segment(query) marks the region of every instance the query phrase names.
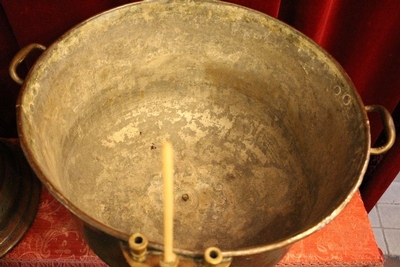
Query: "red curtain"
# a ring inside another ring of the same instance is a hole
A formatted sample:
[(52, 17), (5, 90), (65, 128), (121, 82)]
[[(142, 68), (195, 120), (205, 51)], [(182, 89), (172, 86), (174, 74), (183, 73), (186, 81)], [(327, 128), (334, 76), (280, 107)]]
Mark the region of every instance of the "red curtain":
[[(311, 38), (329, 52), (343, 67), (353, 81), (365, 105), (378, 104), (385, 106), (390, 112), (394, 111), (400, 100), (400, 6), (398, 0), (326, 0), (322, 1), (308, 0), (232, 0), (231, 2), (257, 10), (279, 19), (292, 26)], [(43, 0), (16, 0), (10, 1), (0, 0), (0, 60), (0, 102), (1, 106), (0, 123), (0, 136), (6, 137), (16, 134), (15, 127), (14, 104), (16, 100), (15, 86), (8, 77), (7, 65), (14, 53), (21, 47), (29, 43), (36, 42), (48, 45), (68, 29), (87, 18), (100, 12), (129, 2), (125, 0), (67, 0), (63, 1)], [(393, 179), (400, 169), (400, 155), (399, 140), (394, 147), (386, 156), (370, 161), (377, 165), (370, 168), (376, 171), (366, 177), (362, 188), (362, 193), (368, 211), (373, 206)], [(373, 141), (377, 140), (382, 128), (378, 119), (371, 115), (371, 132)]]

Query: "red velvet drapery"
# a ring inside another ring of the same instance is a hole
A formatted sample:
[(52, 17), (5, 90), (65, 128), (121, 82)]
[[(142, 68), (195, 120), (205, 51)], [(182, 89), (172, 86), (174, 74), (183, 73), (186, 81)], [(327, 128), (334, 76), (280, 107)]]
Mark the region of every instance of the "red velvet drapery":
[[(380, 1), (376, 0), (325, 0), (321, 1), (309, 0), (232, 0), (230, 1), (266, 13), (283, 21), (307, 35), (324, 48), (342, 65), (353, 81), (365, 105), (378, 104), (385, 106), (390, 112), (394, 111), (400, 100), (400, 5), (397, 0)], [(67, 0), (63, 1), (43, 0), (0, 0), (0, 136), (5, 137), (16, 136), (15, 116), (14, 104), (16, 100), (18, 88), (8, 77), (8, 63), (19, 48), (33, 42), (48, 45), (68, 29), (87, 18), (100, 12), (131, 1), (123, 0)], [(377, 172), (368, 175), (362, 188), (363, 197), (368, 211), (373, 206), (393, 179), (400, 169), (400, 155), (399, 140), (393, 150), (384, 157), (380, 157), (379, 164), (373, 168)], [(376, 118), (371, 118), (371, 127), (372, 140), (376, 140), (382, 128)]]

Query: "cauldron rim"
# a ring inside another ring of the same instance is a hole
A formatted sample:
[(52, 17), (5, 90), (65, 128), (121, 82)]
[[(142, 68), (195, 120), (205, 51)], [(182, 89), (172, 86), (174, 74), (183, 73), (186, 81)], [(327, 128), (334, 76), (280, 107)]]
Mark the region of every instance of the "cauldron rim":
[[(336, 217), (345, 207), (356, 193), (362, 181), (362, 178), (366, 171), (368, 164), (370, 153), (370, 137), (369, 133), (370, 129), (367, 114), (363, 106), (360, 96), (358, 95), (352, 82), (344, 70), (335, 59), (308, 37), (282, 22), (256, 11), (243, 7), (239, 7), (259, 13), (271, 20), (283, 25), (299, 36), (307, 42), (315, 44), (314, 48), (324, 55), (327, 59), (335, 64), (345, 76), (350, 87), (353, 88), (355, 99), (360, 107), (360, 111), (362, 114), (364, 126), (367, 133), (366, 138), (366, 142), (364, 145), (365, 156), (363, 160), (364, 163), (355, 184), (350, 190), (346, 198), (327, 216), (318, 223), (304, 231), (300, 233), (295, 234), (289, 238), (275, 242), (271, 244), (260, 246), (247, 247), (240, 249), (224, 251), (222, 252), (225, 257), (251, 255), (283, 248), (288, 246), (306, 237), (322, 228)], [(25, 135), (22, 121), (24, 121), (22, 107), (21, 109), (23, 95), (26, 89), (28, 83), (24, 82), (17, 101), (17, 105), (18, 131), (22, 148), (27, 159), (33, 169), (42, 182), (55, 198), (68, 208), (71, 212), (85, 223), (105, 233), (113, 236), (122, 240), (128, 240), (129, 235), (111, 227), (90, 216), (77, 207), (58, 190), (43, 173), (33, 155), (28, 142), (29, 136)], [(97, 18), (107, 13), (133, 5), (139, 5), (150, 4), (158, 1), (149, 1), (127, 4), (99, 14), (87, 20), (76, 26), (64, 34), (47, 49), (44, 53), (45, 54), (57, 43), (68, 36), (71, 32)], [(197, 257), (203, 255), (203, 251), (194, 251), (176, 248), (175, 251), (180, 254), (188, 256)], [(149, 247), (156, 249), (162, 250), (163, 244), (155, 243), (150, 240)], [(217, 2), (218, 4), (230, 6), (239, 6), (234, 4), (222, 2)], [(26, 81), (29, 81), (29, 77), (34, 70), (33, 66), (28, 75)], [(216, 1), (210, 0), (203, 2), (212, 3), (216, 3)]]

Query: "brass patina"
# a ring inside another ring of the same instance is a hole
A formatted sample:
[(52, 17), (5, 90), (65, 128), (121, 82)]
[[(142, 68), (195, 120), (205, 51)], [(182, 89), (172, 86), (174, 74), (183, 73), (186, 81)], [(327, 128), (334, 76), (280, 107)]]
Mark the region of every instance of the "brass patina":
[[(101, 14), (75, 27), (46, 49), (24, 82), (18, 105), (19, 131), (25, 153), (41, 180), (58, 199), (82, 221), (82, 230), (93, 250), (112, 266), (123, 266), (127, 264), (121, 252), (120, 241), (126, 245), (131, 234), (139, 232), (148, 237), (148, 253), (162, 252), (162, 211), (161, 144), (167, 139), (173, 144), (175, 153), (175, 251), (179, 256), (181, 265), (195, 266), (203, 264), (204, 252), (208, 247), (218, 247), (224, 259), (232, 258), (231, 266), (271, 266), (278, 262), (293, 243), (320, 229), (335, 217), (351, 199), (361, 182), (370, 156), (370, 131), (366, 111), (352, 83), (341, 67), (328, 54), (309, 39), (290, 27), (268, 16), (239, 6), (217, 1), (173, 1), (149, 1), (123, 6)], [(386, 116), (387, 125), (390, 130), (390, 119)]]

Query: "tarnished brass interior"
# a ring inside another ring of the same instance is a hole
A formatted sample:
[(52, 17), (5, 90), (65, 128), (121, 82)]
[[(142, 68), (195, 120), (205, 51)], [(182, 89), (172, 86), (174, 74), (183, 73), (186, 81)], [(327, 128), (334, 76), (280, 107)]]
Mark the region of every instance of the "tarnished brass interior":
[(117, 233), (121, 236), (139, 232), (148, 236), (150, 247), (162, 243), (162, 215), (161, 145), (166, 140), (171, 140), (175, 153), (175, 246), (179, 249), (201, 253), (212, 245), (227, 253), (275, 244), (320, 228), (336, 215), (357, 189), (368, 160), (369, 130), (364, 108), (349, 79), (340, 67), (321, 49), (304, 36), (275, 20), (259, 13), (227, 3), (210, 1), (148, 1), (118, 8), (87, 21), (67, 33), (44, 52), (25, 82), (19, 104), (19, 128), (25, 152), (44, 184), (76, 215), (92, 218), (86, 222), (101, 225), (103, 231)]

